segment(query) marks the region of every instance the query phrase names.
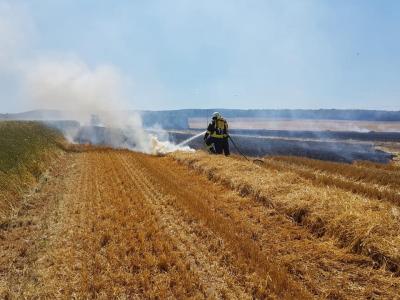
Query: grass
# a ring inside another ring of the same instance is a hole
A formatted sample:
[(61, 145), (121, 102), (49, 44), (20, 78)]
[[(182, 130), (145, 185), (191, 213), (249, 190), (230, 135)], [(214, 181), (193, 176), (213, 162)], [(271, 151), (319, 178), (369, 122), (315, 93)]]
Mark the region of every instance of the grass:
[(62, 148), (64, 141), (59, 132), (37, 122), (26, 122), (4, 121), (0, 123), (0, 222), (4, 221), (11, 214), (17, 211), (21, 200), (22, 194), (35, 184), (37, 183), (41, 175), (48, 167), (51, 160), (58, 156)]
[(387, 171), (392, 172), (395, 174), (400, 175), (400, 166), (394, 162), (390, 163), (392, 164), (382, 164), (364, 161), (360, 162), (356, 162), (355, 164), (363, 167), (378, 169), (379, 170), (383, 170)]

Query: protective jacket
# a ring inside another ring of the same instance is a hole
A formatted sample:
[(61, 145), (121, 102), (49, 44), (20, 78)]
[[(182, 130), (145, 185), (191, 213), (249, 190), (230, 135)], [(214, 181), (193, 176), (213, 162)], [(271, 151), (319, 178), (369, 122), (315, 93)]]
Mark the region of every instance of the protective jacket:
[(227, 121), (223, 118), (219, 118), (217, 119), (213, 119), (211, 123), (209, 123), (204, 139), (205, 139), (209, 136), (216, 138), (227, 138), (228, 136), (228, 125)]

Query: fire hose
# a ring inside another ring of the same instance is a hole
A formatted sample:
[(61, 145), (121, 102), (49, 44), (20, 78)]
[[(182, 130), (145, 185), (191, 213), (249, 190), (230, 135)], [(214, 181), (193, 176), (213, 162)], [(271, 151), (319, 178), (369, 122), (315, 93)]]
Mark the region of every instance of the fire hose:
[(228, 137), (236, 150), (237, 150), (238, 153), (248, 161), (250, 162), (251, 161), (254, 163), (258, 162), (263, 163), (264, 163), (264, 161), (260, 159), (255, 159), (251, 160), (245, 155), (243, 153), (240, 149), (236, 144), (230, 135), (228, 135)]

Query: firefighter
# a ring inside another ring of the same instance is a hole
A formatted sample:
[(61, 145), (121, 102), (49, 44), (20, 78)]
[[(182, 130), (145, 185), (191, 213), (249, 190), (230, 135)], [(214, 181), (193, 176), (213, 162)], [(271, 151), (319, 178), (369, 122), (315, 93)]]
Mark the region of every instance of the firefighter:
[(228, 137), (229, 137), (228, 132), (228, 124), (226, 120), (222, 117), (220, 113), (214, 112), (212, 116), (212, 121), (209, 123), (206, 134), (204, 135), (204, 139), (206, 147), (210, 153), (216, 154), (220, 154), (224, 153), (226, 156), (230, 155)]

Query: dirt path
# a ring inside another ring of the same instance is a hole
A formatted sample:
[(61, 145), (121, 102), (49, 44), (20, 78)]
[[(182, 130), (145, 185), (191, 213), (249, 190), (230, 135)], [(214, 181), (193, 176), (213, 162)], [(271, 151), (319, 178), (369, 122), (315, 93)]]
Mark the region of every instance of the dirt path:
[(68, 155), (62, 160), (39, 192), (34, 195), (18, 218), (0, 230), (0, 296), (14, 298), (119, 298), (123, 299), (164, 298), (287, 299), (318, 298), (343, 299), (378, 298), (395, 299), (400, 289), (400, 280), (382, 269), (373, 269), (373, 262), (363, 256), (350, 254), (326, 240), (321, 240), (283, 215), (227, 188), (212, 182), (168, 157), (155, 157), (124, 151), (103, 150)]

